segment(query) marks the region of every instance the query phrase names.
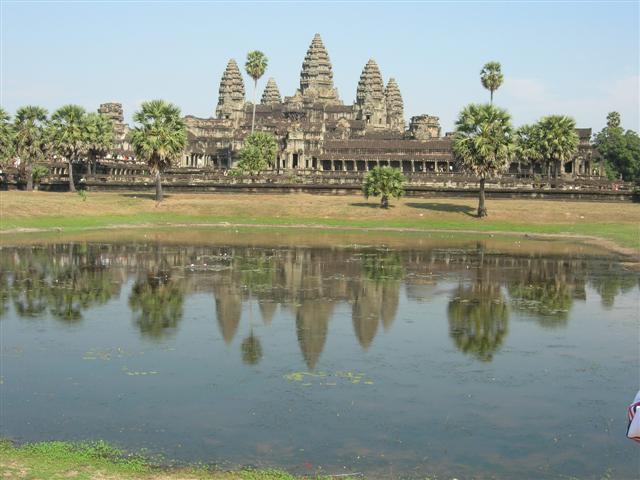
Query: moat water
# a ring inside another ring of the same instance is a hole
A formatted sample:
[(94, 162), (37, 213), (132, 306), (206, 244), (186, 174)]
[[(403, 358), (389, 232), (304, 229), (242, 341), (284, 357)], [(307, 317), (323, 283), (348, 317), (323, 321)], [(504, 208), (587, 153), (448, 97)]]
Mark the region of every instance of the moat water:
[(639, 276), (612, 256), (571, 249), (504, 250), (476, 241), (436, 242), (408, 245), (355, 244), (340, 236), (313, 247), (238, 238), (232, 242), (212, 236), (204, 242), (177, 244), (164, 239), (107, 243), (84, 241), (0, 248), (1, 435), (19, 441), (104, 439), (126, 449), (147, 451), (177, 462), (201, 462), (232, 468), (239, 466), (280, 467), (301, 475), (358, 473), (383, 478), (438, 476), (442, 478), (636, 478), (639, 470), (637, 445), (626, 439), (626, 408), (638, 389)]

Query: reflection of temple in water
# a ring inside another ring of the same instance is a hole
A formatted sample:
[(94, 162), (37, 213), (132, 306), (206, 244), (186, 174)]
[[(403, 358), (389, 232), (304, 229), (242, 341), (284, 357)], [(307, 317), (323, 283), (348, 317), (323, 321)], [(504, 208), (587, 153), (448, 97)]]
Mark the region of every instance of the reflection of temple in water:
[[(586, 300), (588, 285), (599, 295), (603, 306), (610, 307), (619, 293), (638, 287), (638, 275), (620, 270), (616, 260), (547, 255), (504, 255), (485, 252), (482, 244), (470, 243), (467, 248), (426, 247), (420, 250), (291, 247), (282, 249), (247, 247), (179, 247), (150, 244), (65, 244), (0, 250), (0, 315), (12, 306), (17, 315), (24, 318), (41, 316), (47, 312), (63, 321), (81, 321), (84, 311), (118, 296), (126, 282), (133, 280), (129, 301), (133, 322), (143, 335), (158, 339), (179, 327), (186, 298), (192, 293), (207, 293), (213, 295), (216, 320), (221, 336), (230, 345), (237, 335), (244, 308), (255, 303), (265, 326), (271, 325), (277, 310), (291, 313), (302, 356), (309, 370), (317, 366), (326, 342), (331, 318), (337, 304), (349, 304), (355, 337), (363, 349), (371, 348), (377, 335), (392, 328), (403, 292), (408, 300), (429, 300), (445, 294), (449, 300), (447, 314), (451, 339), (459, 350), (483, 361), (490, 361), (508, 334), (509, 311), (514, 311), (537, 322), (543, 327), (563, 327), (574, 302)], [(259, 338), (253, 334), (242, 342), (243, 357), (248, 364), (258, 363), (262, 355)]]

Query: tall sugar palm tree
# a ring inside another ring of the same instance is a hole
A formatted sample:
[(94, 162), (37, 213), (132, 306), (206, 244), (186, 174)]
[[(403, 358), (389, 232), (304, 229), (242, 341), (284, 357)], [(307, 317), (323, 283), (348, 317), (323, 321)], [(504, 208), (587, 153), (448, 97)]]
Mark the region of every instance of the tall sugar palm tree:
[(456, 122), (453, 147), (455, 157), (465, 170), (472, 172), (480, 179), (478, 217), (482, 218), (488, 214), (485, 204), (485, 180), (490, 177), (498, 175), (507, 169), (516, 149), (513, 136), (513, 129), (510, 116), (507, 111), (488, 104), (481, 105), (470, 104), (461, 111)]
[(27, 190), (33, 190), (33, 177), (32, 173), (34, 164), (45, 159), (46, 150), (48, 145), (46, 132), (48, 111), (42, 107), (30, 105), (19, 108), (16, 113), (14, 126), (15, 132), (15, 149), (25, 170), (27, 181)]
[(245, 65), (245, 69), (247, 73), (254, 81), (254, 94), (253, 103), (252, 126), (251, 132), (254, 133), (256, 107), (257, 91), (257, 82), (264, 74), (268, 64), (268, 60), (264, 53), (257, 51), (252, 51), (248, 53)]
[(540, 138), (539, 142), (540, 156), (547, 166), (547, 174), (551, 177), (551, 168), (553, 165), (554, 175), (557, 178), (564, 164), (572, 159), (577, 150), (579, 139), (577, 134), (575, 121), (569, 117), (561, 115), (552, 115), (543, 118), (538, 122), (537, 127), (539, 131)]
[(501, 69), (501, 63), (494, 61), (492, 61), (485, 64), (480, 73), (481, 82), (484, 88), (490, 91), (490, 103), (493, 104), (493, 93), (502, 85), (504, 78)]
[(139, 124), (133, 129), (131, 140), (135, 154), (140, 159), (146, 161), (151, 171), (155, 175), (156, 187), (156, 201), (161, 202), (163, 198), (161, 179), (162, 172), (169, 167), (179, 158), (185, 147), (187, 140), (185, 123), (181, 117), (181, 112), (179, 107), (163, 100), (154, 100), (141, 103), (141, 110), (136, 112), (133, 117), (134, 121)]
[(86, 113), (84, 108), (78, 105), (68, 104), (60, 108), (54, 112), (51, 118), (49, 133), (49, 137), (54, 151), (66, 159), (68, 165), (69, 189), (72, 193), (76, 191), (73, 175), (73, 164), (79, 161), (86, 152)]
[(15, 131), (11, 122), (11, 118), (8, 112), (1, 107), (0, 108), (0, 165), (4, 165), (10, 161), (14, 154), (15, 138)]
[(98, 156), (103, 156), (112, 149), (114, 141), (114, 126), (112, 121), (99, 113), (92, 112), (86, 115), (85, 131), (88, 154), (87, 167), (87, 173), (91, 174), (95, 174), (95, 167)]

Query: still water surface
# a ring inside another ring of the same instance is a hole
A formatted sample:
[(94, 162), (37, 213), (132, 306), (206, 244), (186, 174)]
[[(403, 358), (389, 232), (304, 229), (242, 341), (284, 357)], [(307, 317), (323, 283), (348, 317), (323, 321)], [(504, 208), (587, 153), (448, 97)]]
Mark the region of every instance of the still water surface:
[(198, 461), (232, 467), (243, 465), (283, 467), (300, 474), (357, 472), (387, 478), (433, 475), (484, 478), (564, 478), (569, 474), (585, 478), (634, 478), (638, 473), (637, 445), (625, 439), (625, 409), (638, 387), (638, 276), (607, 255), (501, 253), (480, 243), (394, 248), (352, 245), (283, 247), (227, 245), (212, 240), (208, 246), (154, 243), (74, 243), (0, 248), (0, 266), (2, 435), (22, 441), (104, 439), (129, 449), (145, 448), (178, 461)]

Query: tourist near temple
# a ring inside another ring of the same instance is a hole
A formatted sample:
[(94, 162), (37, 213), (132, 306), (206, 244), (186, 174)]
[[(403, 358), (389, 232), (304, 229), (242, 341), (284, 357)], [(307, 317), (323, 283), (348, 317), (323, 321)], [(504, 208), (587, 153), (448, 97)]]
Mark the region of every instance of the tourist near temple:
[[(451, 134), (442, 134), (438, 117), (426, 114), (411, 117), (407, 128), (405, 123), (403, 99), (399, 85), (393, 77), (385, 83), (379, 67), (371, 58), (363, 68), (356, 90), (354, 104), (345, 104), (334, 85), (331, 61), (320, 35), (316, 33), (303, 60), (299, 86), (293, 95), (283, 98), (274, 78), (269, 78), (256, 108), (255, 127), (257, 131), (266, 131), (276, 135), (279, 147), (274, 170), (301, 172), (329, 171), (366, 172), (377, 166), (389, 165), (408, 173), (451, 173), (457, 170), (453, 156)], [(185, 117), (188, 135), (188, 145), (180, 161), (180, 167), (230, 170), (238, 159), (244, 140), (251, 132), (253, 104), (246, 100), (244, 81), (237, 61), (230, 59), (220, 81), (218, 103), (215, 109), (215, 118), (200, 118), (189, 115)], [(572, 161), (566, 163), (561, 174), (566, 177), (602, 175), (590, 142), (591, 128), (576, 129), (580, 139), (578, 150)], [(122, 106), (117, 103), (104, 103), (98, 111), (115, 121), (118, 142), (116, 150), (106, 159), (131, 161), (133, 153), (127, 139), (128, 127), (124, 122)], [(528, 166), (515, 161), (509, 168), (510, 173), (529, 173)]]

